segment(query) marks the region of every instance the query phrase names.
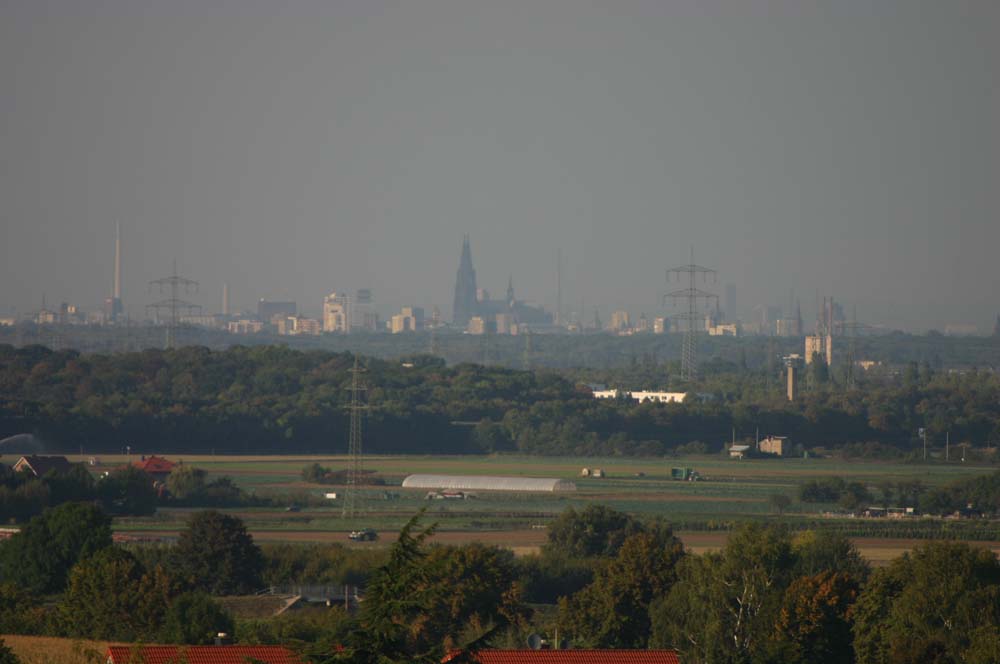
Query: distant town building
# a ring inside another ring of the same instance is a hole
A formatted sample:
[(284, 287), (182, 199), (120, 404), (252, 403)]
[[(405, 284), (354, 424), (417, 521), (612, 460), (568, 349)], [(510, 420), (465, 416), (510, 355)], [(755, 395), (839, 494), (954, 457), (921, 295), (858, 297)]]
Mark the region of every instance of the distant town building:
[(225, 328), (223, 317), (211, 314), (198, 314), (196, 315), (187, 315), (179, 317), (179, 322), (182, 324), (208, 328)]
[(664, 334), (669, 331), (668, 320), (664, 317), (655, 317), (653, 323), (653, 334)]
[(485, 334), (487, 329), (486, 322), (482, 316), (472, 316), (467, 323), (467, 333), (474, 335), (480, 335)]
[(278, 334), (294, 336), (299, 335), (319, 335), (322, 331), (322, 326), (319, 320), (315, 319), (298, 316), (289, 316), (276, 320)]
[(628, 312), (623, 310), (617, 310), (612, 313), (610, 325), (610, 330), (619, 334), (626, 332), (631, 328), (630, 320)]
[(978, 327), (973, 324), (952, 323), (945, 326), (944, 330), (944, 334), (950, 336), (973, 336), (979, 333)]
[(358, 289), (355, 294), (353, 302), (351, 302), (350, 321), (352, 331), (374, 332), (379, 329), (379, 317), (374, 308), (374, 298), (370, 289)]
[(651, 327), (650, 322), (646, 316), (645, 313), (641, 313), (639, 318), (635, 327), (635, 332), (640, 333), (647, 333), (651, 331)]
[(345, 293), (334, 292), (324, 297), (323, 308), (323, 331), (333, 333), (349, 333), (352, 327), (351, 322), (351, 305), (350, 296)]
[(512, 334), (517, 334), (517, 324), (513, 314), (509, 313), (498, 313), (495, 317), (497, 333), (505, 335)]
[(776, 321), (776, 335), (783, 337), (794, 337), (801, 336), (800, 320), (796, 318), (783, 318)]
[(735, 337), (739, 336), (740, 328), (737, 323), (719, 323), (708, 328), (708, 332), (710, 336), (730, 336)]
[(424, 310), (419, 307), (402, 307), (400, 314), (394, 315), (390, 321), (390, 331), (394, 334), (405, 332), (414, 332), (423, 329), (424, 325)]
[(815, 355), (820, 355), (828, 366), (832, 366), (833, 354), (833, 337), (830, 335), (812, 335), (805, 338), (805, 364), (808, 365), (812, 364)]
[(258, 302), (257, 313), (258, 319), (265, 323), (269, 323), (275, 318), (293, 316), (297, 314), (297, 306), (295, 301), (269, 301), (261, 298)]
[(262, 321), (244, 318), (234, 321), (230, 321), (227, 326), (228, 331), (232, 334), (255, 334), (262, 331), (264, 325)]

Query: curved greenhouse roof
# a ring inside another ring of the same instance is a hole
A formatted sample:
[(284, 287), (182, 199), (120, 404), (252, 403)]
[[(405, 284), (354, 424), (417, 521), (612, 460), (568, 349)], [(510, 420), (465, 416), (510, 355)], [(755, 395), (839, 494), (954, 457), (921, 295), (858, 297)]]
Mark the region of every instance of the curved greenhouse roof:
[(454, 475), (420, 474), (414, 474), (406, 477), (401, 485), (404, 488), (461, 490), (504, 491), (552, 492), (563, 491), (576, 491), (576, 485), (572, 481), (550, 478)]

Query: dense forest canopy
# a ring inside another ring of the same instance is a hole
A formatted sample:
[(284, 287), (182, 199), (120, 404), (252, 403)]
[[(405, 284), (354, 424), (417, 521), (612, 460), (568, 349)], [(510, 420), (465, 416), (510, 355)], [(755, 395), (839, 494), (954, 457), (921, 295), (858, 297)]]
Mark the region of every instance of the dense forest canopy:
[[(582, 383), (601, 379), (625, 386), (652, 381), (654, 369), (638, 364), (631, 370), (518, 370), (469, 364), (448, 365), (437, 357), (419, 355), (395, 360), (364, 358), (367, 411), (365, 445), (372, 453), (476, 453), (514, 451), (531, 454), (665, 454), (696, 441), (695, 450), (718, 451), (734, 432), (738, 438), (770, 434), (789, 436), (795, 444), (905, 454), (919, 446), (918, 430), (924, 427), (933, 447), (949, 433), (951, 442), (980, 448), (1000, 441), (1000, 376), (986, 371), (949, 372), (914, 363), (895, 374), (866, 379), (849, 389), (835, 376), (808, 376), (804, 395), (793, 404), (784, 399), (778, 374), (737, 364), (708, 374), (684, 404), (656, 404), (594, 399)], [(0, 437), (32, 432), (54, 450), (118, 451), (127, 443), (137, 452), (308, 452), (340, 453), (345, 451), (353, 354), (298, 350), (280, 346), (234, 347), (218, 352), (199, 346), (106, 355), (53, 350), (40, 346), (0, 346)]]

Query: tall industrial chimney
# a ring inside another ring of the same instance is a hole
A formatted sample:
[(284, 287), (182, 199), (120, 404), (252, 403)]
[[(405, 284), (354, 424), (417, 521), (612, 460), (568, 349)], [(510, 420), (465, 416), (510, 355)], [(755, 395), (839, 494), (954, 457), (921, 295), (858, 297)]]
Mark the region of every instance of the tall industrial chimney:
[(222, 301), (222, 316), (230, 316), (230, 310), (229, 286), (228, 282), (223, 282)]
[(121, 247), (120, 222), (116, 222), (115, 249), (114, 281), (113, 288), (113, 297), (117, 300), (121, 300)]

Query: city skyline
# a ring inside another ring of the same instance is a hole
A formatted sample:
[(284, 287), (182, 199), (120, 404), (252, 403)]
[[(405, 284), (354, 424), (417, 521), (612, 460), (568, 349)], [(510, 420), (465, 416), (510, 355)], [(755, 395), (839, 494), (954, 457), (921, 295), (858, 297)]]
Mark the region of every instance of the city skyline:
[[(720, 284), (735, 283), (741, 308), (784, 305), (790, 287), (799, 295), (807, 321), (816, 291), (857, 308), (862, 319), (912, 331), (968, 323), (988, 333), (1000, 306), (993, 288), (1000, 210), (993, 189), (1000, 161), (996, 70), (982, 64), (1000, 60), (1000, 7), (984, 4), (925, 5), (898, 0), (864, 7), (821, 1), (800, 3), (794, 11), (737, 2), (603, 5), (563, 1), (507, 4), (428, 2), (271, 6), (230, 2), (159, 4), (102, 0), (88, 3), (7, 3), (0, 10), (0, 82), (9, 93), (0, 135), (5, 157), (0, 187), (4, 240), (0, 314), (37, 310), (43, 297), (96, 310), (109, 295), (110, 237), (120, 221), (124, 246), (123, 299), (129, 316), (142, 317), (146, 284), (177, 269), (203, 285), (199, 304), (217, 311), (224, 282), (230, 284), (233, 309), (251, 308), (258, 298), (295, 299), (315, 313), (333, 290), (370, 288), (383, 315), (405, 306), (438, 307), (450, 321), (456, 239), (468, 232), (476, 243), (476, 276), (488, 289), (501, 290), (512, 272), (525, 299), (556, 309), (556, 254), (563, 254), (563, 308), (657, 314), (665, 269), (683, 261), (693, 244), (700, 262), (719, 271)], [(51, 8), (65, 20), (45, 20)]]

